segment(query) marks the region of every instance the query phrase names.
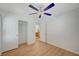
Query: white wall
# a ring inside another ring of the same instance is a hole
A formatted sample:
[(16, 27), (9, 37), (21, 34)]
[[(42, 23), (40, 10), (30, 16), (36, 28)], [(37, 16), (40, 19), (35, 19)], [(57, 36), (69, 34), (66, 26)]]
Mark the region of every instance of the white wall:
[[(35, 33), (34, 32), (35, 32), (35, 28), (34, 28), (34, 21), (33, 20), (35, 19), (31, 17), (29, 15), (26, 15), (26, 17), (20, 16), (20, 15), (13, 14), (12, 12), (9, 12), (10, 11), (2, 10), (2, 9), (0, 9), (0, 14), (2, 16), (2, 20), (4, 25), (3, 27), (4, 27), (4, 29), (6, 28), (7, 29), (7, 31), (3, 30), (4, 33), (3, 33), (4, 35), (3, 36), (4, 43), (2, 44), (2, 47), (3, 47), (3, 51), (6, 51), (6, 50), (11, 50), (11, 48), (16, 48), (18, 46), (18, 42), (17, 41), (16, 38), (13, 37), (13, 36), (17, 36), (18, 37), (18, 31), (16, 31), (17, 29), (16, 28), (18, 28), (17, 25), (18, 24), (18, 20), (26, 21), (28, 24), (27, 24), (27, 43), (30, 44), (34, 43), (34, 36), (35, 36)], [(17, 32), (17, 35), (16, 34), (14, 35), (14, 33), (13, 33), (15, 31)], [(10, 24), (13, 26), (10, 26)], [(13, 34), (13, 35), (10, 35), (10, 34)], [(4, 39), (7, 38), (7, 40)], [(13, 41), (13, 42), (10, 42), (10, 41)], [(15, 44), (14, 41), (16, 41)], [(11, 37), (12, 39), (10, 40)], [(11, 29), (13, 29), (13, 31)], [(11, 45), (9, 43), (11, 43)], [(15, 24), (15, 25), (12, 25)], [(8, 24), (6, 25), (6, 24)], [(10, 29), (8, 30), (8, 29)], [(6, 32), (6, 34), (5, 33)], [(8, 32), (10, 32), (8, 33)], [(11, 33), (11, 32), (13, 32)], [(16, 25), (16, 26), (15, 25)], [(16, 29), (16, 30), (15, 30)], [(12, 37), (13, 37), (13, 38)], [(9, 38), (9, 39), (8, 38)], [(15, 40), (14, 40), (15, 39)], [(8, 43), (8, 44), (7, 43)], [(14, 43), (14, 44), (13, 43)], [(7, 47), (8, 46), (8, 47)]]
[(1, 36), (2, 31), (1, 28), (2, 30), (1, 25), (2, 25), (1, 22), (1, 15), (0, 18), (0, 53), (1, 51), (1, 46), (2, 34)]
[(28, 32), (28, 41), (27, 39), (28, 42), (26, 43), (30, 44), (34, 43), (35, 39), (35, 31), (34, 22), (28, 22), (28, 26), (29, 25), (27, 30)]
[(45, 32), (46, 34), (45, 27), (45, 22), (43, 20), (40, 25), (40, 40), (44, 42), (46, 41), (46, 39), (45, 41), (46, 37), (45, 34), (46, 36)]
[[(51, 20), (47, 22), (47, 35), (48, 43), (59, 47), (65, 49), (79, 54), (79, 9), (76, 9), (69, 11), (60, 15), (48, 18), (46, 19)], [(45, 32), (45, 30), (44, 26), (45, 28), (45, 22), (43, 22), (42, 27), (43, 28), (44, 28), (44, 29), (41, 30), (42, 33), (41, 34), (42, 36), (41, 37), (42, 41), (45, 41), (45, 34), (44, 36)]]
[(37, 17), (26, 15), (26, 18), (24, 17), (19, 16), (21, 17), (18, 16), (17, 18), (18, 20), (27, 22), (27, 44), (31, 44), (34, 43), (35, 39), (35, 23), (34, 25), (35, 21), (35, 18)]
[(1, 55), (3, 44), (2, 45), (3, 41), (3, 19), (8, 12), (4, 11), (5, 10), (0, 9), (0, 55)]
[(14, 15), (10, 14), (9, 14), (4, 17), (6, 18), (3, 18), (3, 46), (2, 50), (5, 51), (13, 49), (18, 47), (18, 21)]

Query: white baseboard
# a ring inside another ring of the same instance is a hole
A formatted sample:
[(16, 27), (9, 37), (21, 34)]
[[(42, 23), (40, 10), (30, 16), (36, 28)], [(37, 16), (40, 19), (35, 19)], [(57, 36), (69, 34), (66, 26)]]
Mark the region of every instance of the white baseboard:
[[(63, 49), (74, 53), (79, 55), (79, 52), (68, 49), (61, 47), (59, 45), (51, 43), (52, 42), (47, 42), (48, 44), (53, 45), (55, 46)], [(42, 40), (40, 40), (43, 42), (46, 42)]]
[(50, 43), (52, 42), (47, 42), (47, 43), (55, 46), (63, 49), (71, 52), (79, 55), (79, 52), (68, 49), (62, 47), (56, 44)]

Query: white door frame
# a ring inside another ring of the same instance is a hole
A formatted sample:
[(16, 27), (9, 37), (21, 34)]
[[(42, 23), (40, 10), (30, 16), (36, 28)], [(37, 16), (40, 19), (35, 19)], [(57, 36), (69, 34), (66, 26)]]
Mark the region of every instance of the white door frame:
[[(18, 45), (23, 44), (24, 43), (22, 42), (19, 42), (20, 38), (20, 33), (19, 35), (20, 31), (19, 33), (20, 29), (19, 31), (20, 23), (20, 22), (25, 23), (26, 23), (26, 28), (28, 23), (27, 21), (19, 20), (18, 23)], [(23, 42), (25, 43), (27, 43), (27, 39), (28, 38), (24, 39), (26, 42)], [(27, 33), (25, 34), (27, 35)], [(27, 30), (26, 29), (26, 31), (27, 31)], [(26, 37), (27, 37), (28, 36), (26, 36)]]

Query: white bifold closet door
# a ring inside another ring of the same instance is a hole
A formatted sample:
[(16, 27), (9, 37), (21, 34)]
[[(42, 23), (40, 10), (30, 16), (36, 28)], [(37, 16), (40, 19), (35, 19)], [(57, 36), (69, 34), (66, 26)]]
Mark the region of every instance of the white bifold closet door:
[(21, 21), (20, 19), (18, 26), (19, 38), (18, 43), (20, 44), (27, 43), (27, 22), (25, 21)]

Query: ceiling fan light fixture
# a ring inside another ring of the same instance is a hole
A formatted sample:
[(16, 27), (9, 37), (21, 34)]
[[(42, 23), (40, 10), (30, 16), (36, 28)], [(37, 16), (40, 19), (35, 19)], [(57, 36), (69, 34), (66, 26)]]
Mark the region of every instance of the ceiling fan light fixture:
[(48, 16), (52, 16), (53, 15), (44, 11), (46, 11), (51, 8), (55, 6), (55, 5), (56, 4), (52, 3), (49, 5), (44, 9), (42, 9), (41, 5), (39, 9), (38, 9), (32, 5), (29, 5), (29, 7), (37, 11), (37, 13), (31, 13), (31, 15), (37, 14), (39, 16), (39, 20), (43, 14)]

